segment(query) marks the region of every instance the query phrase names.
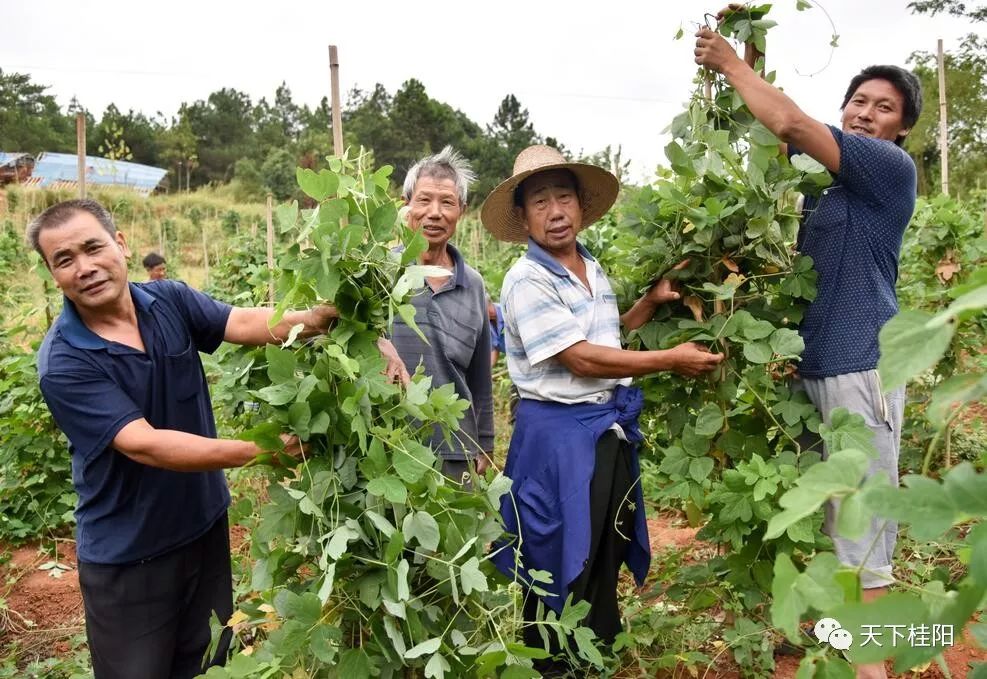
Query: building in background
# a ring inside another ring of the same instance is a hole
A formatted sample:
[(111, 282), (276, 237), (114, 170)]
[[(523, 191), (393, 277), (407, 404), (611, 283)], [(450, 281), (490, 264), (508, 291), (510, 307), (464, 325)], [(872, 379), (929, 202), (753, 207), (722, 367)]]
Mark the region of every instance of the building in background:
[[(0, 185), (7, 183), (18, 183), (22, 185), (50, 188), (74, 188), (78, 181), (78, 157), (74, 154), (44, 152), (33, 158), (29, 154), (0, 152)], [(167, 171), (163, 169), (126, 161), (108, 159), (86, 155), (86, 183), (90, 186), (123, 186), (145, 196), (159, 189)]]

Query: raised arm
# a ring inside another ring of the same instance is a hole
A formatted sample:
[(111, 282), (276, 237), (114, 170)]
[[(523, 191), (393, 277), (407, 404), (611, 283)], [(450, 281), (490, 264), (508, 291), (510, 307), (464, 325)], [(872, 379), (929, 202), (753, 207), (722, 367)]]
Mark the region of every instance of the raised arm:
[(722, 354), (713, 354), (700, 344), (688, 342), (667, 350), (638, 351), (613, 348), (581, 341), (556, 354), (556, 358), (576, 376), (600, 378), (620, 378), (641, 376), (663, 371), (670, 371), (688, 377), (696, 377), (713, 370), (724, 358)]
[(706, 27), (696, 32), (695, 62), (709, 69), (723, 74), (748, 106), (754, 116), (783, 142), (793, 144), (801, 151), (814, 158), (832, 172), (838, 172), (840, 167), (840, 149), (829, 128), (806, 114), (784, 93), (763, 79), (743, 60), (736, 53), (722, 36)]
[(251, 346), (258, 346), (266, 344), (285, 341), (294, 326), (300, 324), (304, 326), (299, 336), (303, 338), (325, 333), (332, 321), (339, 317), (335, 307), (326, 305), (302, 311), (291, 311), (285, 312), (280, 322), (272, 327), (268, 325), (275, 312), (272, 308), (235, 308), (230, 312), (224, 335), (224, 340), (232, 343)]
[[(620, 317), (621, 324), (626, 331), (636, 330), (652, 319), (659, 305), (678, 300), (680, 296), (677, 282), (662, 277), (640, 298), (636, 301), (632, 307)], [(688, 265), (690, 260), (686, 259), (676, 265), (672, 270), (680, 270)]]

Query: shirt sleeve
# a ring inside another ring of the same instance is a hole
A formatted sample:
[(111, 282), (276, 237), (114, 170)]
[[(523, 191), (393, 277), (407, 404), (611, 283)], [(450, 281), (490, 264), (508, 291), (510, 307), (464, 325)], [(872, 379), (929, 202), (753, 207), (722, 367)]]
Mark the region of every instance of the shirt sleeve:
[(837, 128), (829, 126), (840, 148), (840, 167), (837, 177), (840, 184), (873, 206), (880, 207), (899, 201), (903, 191), (914, 190), (916, 178), (914, 164), (906, 153), (891, 141), (845, 133)]
[(185, 318), (189, 332), (198, 351), (211, 354), (219, 347), (223, 340), (228, 319), (233, 307), (193, 288), (181, 281), (167, 281), (167, 288), (169, 296), (177, 305)]
[(87, 366), (68, 372), (50, 373), (41, 378), (40, 389), (56, 424), (66, 435), (75, 453), (82, 461), (87, 461), (110, 445), (115, 437), (124, 426), (143, 417), (142, 412), (115, 382), (96, 368)]
[(587, 339), (572, 311), (549, 282), (539, 279), (526, 278), (518, 281), (509, 291), (506, 299), (502, 300), (505, 322), (519, 338), (529, 363), (535, 365), (559, 353), (572, 345)]

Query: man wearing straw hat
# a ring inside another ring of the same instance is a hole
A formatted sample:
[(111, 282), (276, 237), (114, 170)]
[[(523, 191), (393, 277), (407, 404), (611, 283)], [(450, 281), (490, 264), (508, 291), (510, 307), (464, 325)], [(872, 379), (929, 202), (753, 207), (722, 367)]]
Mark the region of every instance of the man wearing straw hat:
[[(615, 295), (601, 267), (576, 239), (578, 232), (602, 216), (612, 206), (620, 187), (614, 175), (593, 165), (566, 162), (558, 149), (536, 144), (517, 156), (512, 177), (500, 184), (485, 201), (481, 215), (484, 226), (499, 240), (528, 243), (528, 251), (507, 273), (502, 290), (508, 370), (522, 397), (505, 470), (514, 483), (501, 508), (508, 533), (519, 536), (517, 542), (499, 546), (493, 560), (500, 570), (529, 586), (531, 570), (551, 572), (552, 583), (536, 582), (548, 595), (539, 600), (559, 613), (568, 597), (592, 603), (585, 624), (607, 643), (621, 630), (616, 590), (620, 563), (626, 563), (641, 584), (651, 561), (635, 445), (642, 439), (636, 422), (643, 400), (639, 389), (629, 387), (629, 378), (667, 370), (692, 378), (713, 370), (723, 358), (692, 342), (668, 350), (631, 351), (620, 348), (620, 326), (634, 330), (650, 320), (658, 305), (680, 297), (668, 281), (659, 281), (621, 317)], [(525, 621), (536, 620), (539, 598), (528, 595), (525, 604)], [(535, 625), (525, 625), (525, 643), (541, 646)], [(558, 672), (560, 665), (542, 668)]]

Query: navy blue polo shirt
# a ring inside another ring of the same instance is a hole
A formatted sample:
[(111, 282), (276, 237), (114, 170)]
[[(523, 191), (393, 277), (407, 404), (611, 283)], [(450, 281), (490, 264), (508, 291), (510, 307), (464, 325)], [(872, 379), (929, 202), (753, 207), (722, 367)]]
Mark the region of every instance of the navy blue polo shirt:
[[(831, 126), (831, 131), (840, 148), (840, 168), (832, 185), (818, 198), (806, 197), (797, 245), (800, 252), (811, 257), (818, 275), (818, 295), (808, 308), (799, 329), (806, 345), (798, 370), (803, 377), (818, 378), (875, 369), (879, 358), (878, 332), (898, 310), (895, 289), (902, 238), (913, 213), (916, 199), (916, 170), (913, 162), (906, 152), (892, 142), (848, 133)], [(789, 145), (789, 156), (801, 152)]]
[(57, 425), (65, 432), (70, 444), (73, 482), (79, 498), (75, 514), (77, 522), (77, 552), (79, 561), (100, 564), (128, 564), (160, 555), (192, 541), (204, 534), (226, 510), (230, 499), (223, 472), (175, 472), (138, 463), (110, 447), (113, 439), (126, 424), (143, 417), (155, 428), (176, 430), (216, 438), (216, 428), (199, 352), (212, 353), (222, 342), (231, 307), (174, 280), (129, 284), (146, 353), (100, 337), (86, 327), (69, 300), (39, 349), (38, 364), (41, 390)]

